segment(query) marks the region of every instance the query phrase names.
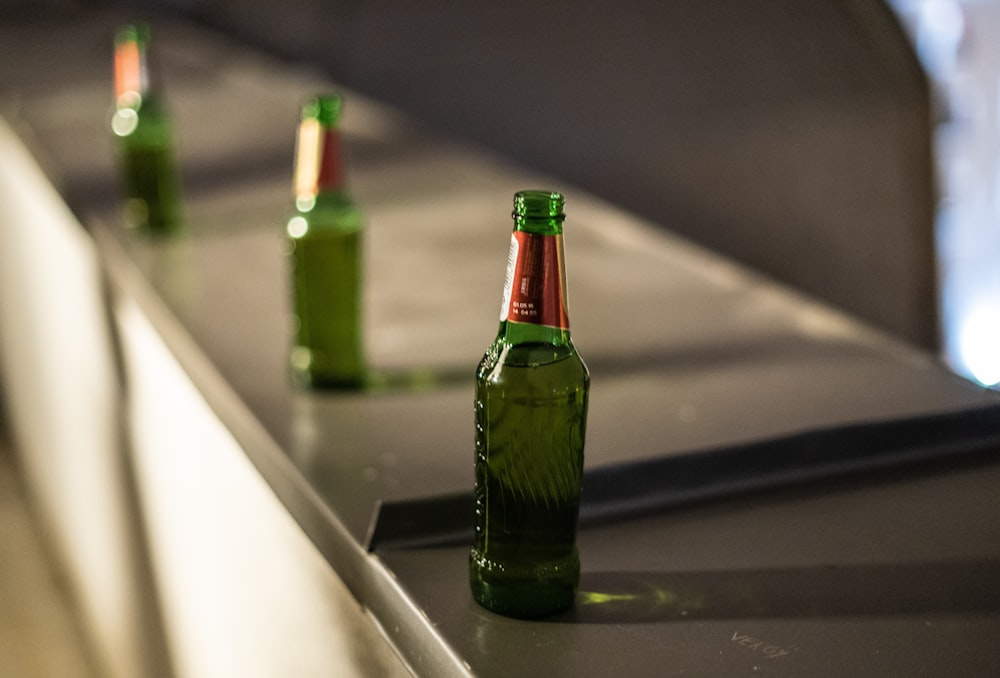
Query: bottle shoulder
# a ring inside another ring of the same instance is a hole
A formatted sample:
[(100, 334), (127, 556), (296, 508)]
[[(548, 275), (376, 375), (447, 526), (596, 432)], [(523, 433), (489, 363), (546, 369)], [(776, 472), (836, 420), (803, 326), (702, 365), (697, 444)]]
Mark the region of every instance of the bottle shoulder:
[(347, 196), (327, 197), (320, 194), (313, 205), (309, 205), (307, 209), (296, 208), (292, 218), (304, 220), (308, 225), (308, 231), (315, 235), (325, 231), (343, 233), (363, 230), (364, 225), (364, 216), (362, 212)]
[(172, 124), (168, 115), (161, 109), (146, 104), (141, 107), (128, 107), (116, 108), (112, 115), (110, 125), (113, 133), (126, 143), (169, 143), (172, 136)]
[(564, 342), (556, 344), (545, 342), (525, 342), (513, 343), (501, 335), (489, 346), (481, 361), (477, 370), (477, 376), (482, 378), (500, 368), (537, 368), (557, 365), (568, 372), (578, 371), (582, 376), (589, 376), (589, 371), (580, 354), (572, 342), (567, 338)]

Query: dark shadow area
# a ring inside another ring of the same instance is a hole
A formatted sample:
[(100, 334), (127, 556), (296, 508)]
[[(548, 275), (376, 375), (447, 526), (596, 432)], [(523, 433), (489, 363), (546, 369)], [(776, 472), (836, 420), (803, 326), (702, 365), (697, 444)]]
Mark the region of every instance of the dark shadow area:
[(574, 609), (549, 618), (549, 622), (592, 624), (620, 624), (704, 620), (766, 618), (818, 618), (899, 615), (950, 614), (994, 614), (1000, 611), (1000, 562), (970, 561), (860, 565), (707, 572), (642, 572), (636, 573), (606, 572), (584, 573)]
[[(940, 464), (995, 459), (1000, 452), (1000, 407), (994, 406), (965, 411), (827, 428), (740, 445), (684, 453), (590, 469), (584, 473), (584, 490), (580, 513), (580, 528), (623, 520), (692, 503), (820, 481), (864, 475), (870, 481), (881, 471), (893, 471), (897, 477), (900, 469), (927, 469)], [(472, 493), (460, 494), (380, 504), (367, 540), (369, 549), (467, 544), (472, 534)]]
[(746, 2), (611, 3), (522, 0), (489, 6), (430, 0), (420, 3), (379, 0), (334, 3), (306, 0), (277, 4), (226, 1), (147, 0), (135, 4), (180, 13), (290, 61), (305, 61), (352, 88), (398, 107), (426, 126), (495, 150), (533, 170), (557, 176), (921, 345), (938, 346), (934, 291), (934, 191), (929, 84), (903, 31), (886, 2), (850, 0)]

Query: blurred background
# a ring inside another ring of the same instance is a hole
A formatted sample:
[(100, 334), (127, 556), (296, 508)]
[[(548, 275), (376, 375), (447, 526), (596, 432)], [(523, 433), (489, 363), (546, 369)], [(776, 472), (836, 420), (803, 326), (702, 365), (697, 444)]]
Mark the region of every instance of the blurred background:
[(994, 40), (1000, 3), (993, 0), (838, 0), (805, 3), (786, 0), (765, 3), (627, 2), (623, 4), (513, 1), (498, 7), (469, 7), (441, 0), (413, 4), (391, 0), (290, 0), (279, 8), (267, 2), (226, 0), (46, 1), (7, 0), (1, 9), (6, 21), (35, 22), (54, 13), (117, 7), (137, 15), (177, 15), (283, 59), (317, 69), (338, 82), (397, 107), (429, 127), (491, 149), (526, 166), (562, 178), (618, 205), (940, 355), (960, 374), (988, 385), (999, 383), (1000, 283), (998, 88), (1000, 57)]
[(343, 83), (398, 106), (429, 125), (497, 150), (523, 164), (564, 178), (655, 222), (940, 354), (958, 373), (989, 386), (1000, 381), (1000, 235), (1000, 91), (999, 3), (994, 0), (864, 0), (695, 3), (510, 2), (491, 8), (433, 0), (414, 6), (405, 2), (292, 0), (277, 8), (268, 3), (227, 0), (156, 0), (132, 4), (179, 13), (283, 57), (316, 65)]
[(891, 6), (897, 13), (931, 82), (935, 123), (933, 134), (938, 190), (935, 228), (940, 276), (940, 294), (944, 355), (955, 370), (988, 386), (1000, 383), (1000, 44), (995, 38), (1000, 27), (1000, 4), (994, 0), (892, 0)]

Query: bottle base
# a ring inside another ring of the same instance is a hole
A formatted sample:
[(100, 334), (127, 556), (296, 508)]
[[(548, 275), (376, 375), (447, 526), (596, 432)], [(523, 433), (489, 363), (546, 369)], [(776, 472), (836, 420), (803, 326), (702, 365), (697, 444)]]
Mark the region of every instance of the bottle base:
[(365, 390), (369, 381), (366, 374), (326, 374), (315, 371), (296, 369), (294, 365), (290, 371), (290, 377), (293, 384), (299, 388), (319, 390), (335, 390), (356, 391)]
[(499, 572), (502, 568), (497, 567), (478, 557), (474, 549), (470, 556), (470, 581), (473, 598), (482, 606), (504, 616), (527, 619), (543, 617), (567, 609), (573, 605), (579, 581), (579, 561), (577, 557), (570, 558), (556, 566), (542, 568), (552, 572), (553, 576), (544, 577), (532, 576), (512, 576), (508, 573)]
[(473, 582), (472, 591), (474, 599), (482, 606), (492, 611), (505, 616), (524, 619), (540, 618), (567, 609), (572, 606), (575, 596), (575, 587), (555, 585), (534, 581), (513, 581), (500, 583), (480, 582)]

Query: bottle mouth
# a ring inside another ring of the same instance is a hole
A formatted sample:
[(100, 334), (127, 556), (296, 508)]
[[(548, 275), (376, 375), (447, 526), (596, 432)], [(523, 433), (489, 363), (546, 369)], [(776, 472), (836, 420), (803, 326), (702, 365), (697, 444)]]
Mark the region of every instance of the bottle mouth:
[(151, 31), (150, 24), (143, 22), (139, 22), (134, 24), (128, 24), (120, 26), (116, 32), (114, 41), (116, 45), (120, 45), (134, 42), (144, 47), (150, 42)]
[(339, 121), (342, 105), (342, 98), (337, 94), (332, 93), (328, 94), (322, 94), (312, 97), (303, 104), (301, 116), (302, 120), (317, 120), (320, 124), (327, 125), (334, 125)]
[(514, 207), (513, 214), (514, 218), (545, 219), (557, 219), (561, 221), (564, 217), (563, 210), (565, 202), (563, 195), (557, 192), (541, 190), (524, 190), (516, 193), (514, 197)]

